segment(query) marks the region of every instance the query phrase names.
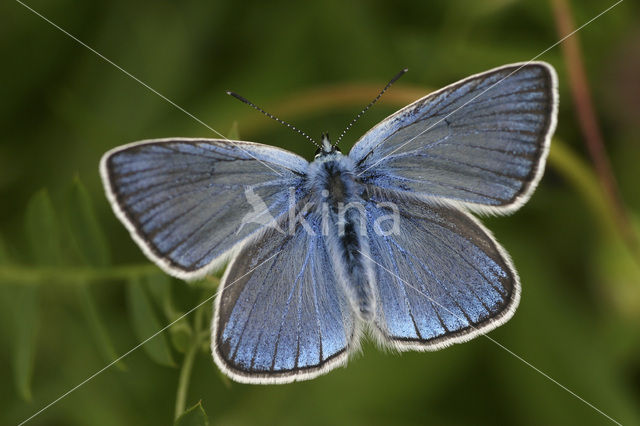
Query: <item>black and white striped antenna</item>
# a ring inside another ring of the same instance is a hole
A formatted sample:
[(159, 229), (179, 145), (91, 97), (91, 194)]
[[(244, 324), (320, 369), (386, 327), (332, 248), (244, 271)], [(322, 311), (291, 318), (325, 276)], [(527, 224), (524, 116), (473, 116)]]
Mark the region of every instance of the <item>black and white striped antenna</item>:
[(292, 125), (267, 112), (245, 98), (232, 91), (227, 91), (226, 93), (231, 96), (254, 108), (266, 116), (291, 129), (295, 131), (303, 136), (317, 147), (321, 149), (321, 146), (316, 141), (303, 131)]
[(377, 102), (390, 86), (394, 83), (408, 71), (406, 67), (393, 77), (375, 98), (352, 120), (342, 132), (333, 145), (334, 147), (337, 146), (340, 141), (343, 137), (364, 113), (372, 106)]

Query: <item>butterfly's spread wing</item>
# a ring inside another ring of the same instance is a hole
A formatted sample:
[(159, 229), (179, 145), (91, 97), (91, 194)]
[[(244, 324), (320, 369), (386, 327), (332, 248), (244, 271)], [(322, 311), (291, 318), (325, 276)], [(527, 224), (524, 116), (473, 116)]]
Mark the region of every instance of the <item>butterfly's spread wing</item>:
[(349, 154), (357, 165), (359, 175), (364, 181), (389, 190), (398, 191), (480, 212), (507, 213), (520, 207), (530, 196), (542, 175), (551, 137), (555, 127), (557, 111), (557, 78), (554, 70), (547, 63), (536, 62), (509, 65), (470, 77), (431, 94), (398, 111), (377, 125), (359, 140)]
[[(375, 323), (384, 341), (399, 349), (435, 350), (453, 343), (469, 340), (477, 334), (484, 333), (507, 321), (512, 315), (518, 303), (520, 290), (518, 277), (506, 253), (483, 227), (468, 214), (452, 208), (439, 206), (433, 207), (418, 201), (396, 201), (374, 196), (368, 201), (367, 208), (371, 258), (376, 275), (378, 298)], [(399, 209), (397, 218), (391, 204)]]
[(145, 141), (114, 149), (103, 156), (100, 169), (107, 195), (118, 218), (123, 222), (146, 255), (171, 275), (186, 279), (199, 278), (217, 266), (226, 254), (243, 241), (254, 236), (267, 226), (271, 226), (288, 211), (287, 188), (298, 188), (308, 163), (295, 154), (277, 148), (246, 142), (205, 139), (169, 139)]
[(348, 354), (357, 343), (355, 319), (344, 292), (337, 282), (332, 265), (321, 234), (318, 219), (310, 224), (315, 236), (301, 228), (286, 235), (270, 229), (259, 242), (245, 246), (228, 268), (222, 283), (222, 291), (217, 300), (213, 324), (212, 349), (215, 361), (222, 370), (236, 381), (251, 383), (284, 383), (316, 377), (346, 362)]

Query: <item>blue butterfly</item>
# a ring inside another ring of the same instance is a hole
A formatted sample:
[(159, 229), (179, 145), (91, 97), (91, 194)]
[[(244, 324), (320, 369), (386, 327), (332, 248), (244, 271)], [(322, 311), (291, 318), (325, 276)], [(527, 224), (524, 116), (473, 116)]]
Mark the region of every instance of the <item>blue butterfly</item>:
[(101, 159), (100, 172), (113, 210), (145, 254), (168, 274), (187, 280), (200, 278), (229, 262), (215, 304), (211, 341), (213, 358), (222, 371), (236, 381), (250, 383), (283, 383), (313, 378), (346, 363), (365, 331), (385, 346), (398, 350), (434, 350), (484, 334), (510, 319), (519, 301), (520, 281), (507, 253), (469, 212), (503, 214), (515, 211), (529, 199), (542, 175), (557, 116), (557, 76), (552, 66), (542, 62), (505, 65), (460, 81), (420, 99), (385, 119), (362, 137), (346, 156), (324, 135), (315, 159), (310, 163), (292, 152), (265, 145), (240, 141), (177, 138), (142, 141), (110, 150)]

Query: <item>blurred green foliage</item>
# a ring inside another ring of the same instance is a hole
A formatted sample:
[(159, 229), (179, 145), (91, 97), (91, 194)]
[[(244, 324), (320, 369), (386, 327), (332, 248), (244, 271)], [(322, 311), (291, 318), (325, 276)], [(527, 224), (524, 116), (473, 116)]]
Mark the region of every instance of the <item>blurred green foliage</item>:
[[(104, 151), (134, 140), (173, 136), (216, 137), (210, 131), (16, 2), (0, 3), (1, 82), (0, 208), (0, 423), (16, 425), (111, 362), (112, 366), (29, 422), (35, 425), (74, 425), (169, 424), (182, 412), (176, 424), (182, 424), (251, 424), (562, 424), (604, 424), (607, 419), (484, 337), (434, 353), (388, 353), (367, 344), (348, 366), (312, 381), (282, 386), (248, 386), (229, 382), (217, 370), (207, 349), (211, 302), (180, 318), (215, 292), (216, 277), (191, 285), (166, 277), (146, 260), (106, 203), (96, 168)], [(233, 1), (83, 2), (30, 0), (27, 4), (214, 128), (231, 137), (277, 145), (311, 158), (315, 147), (224, 94), (230, 88), (315, 135), (326, 129), (335, 135), (393, 74), (405, 66), (411, 70), (346, 137), (343, 151), (371, 126), (403, 104), (394, 93), (413, 93), (415, 98), (467, 75), (507, 63), (528, 60), (558, 40), (550, 3), (530, 0), (408, 2), (360, 1), (285, 2)], [(622, 242), (611, 219), (612, 214), (588, 160), (570, 94), (563, 54), (557, 47), (540, 58), (555, 65), (560, 75), (560, 118), (547, 173), (532, 200), (513, 217), (484, 219), (513, 257), (523, 283), (522, 301), (514, 318), (490, 336), (624, 425), (640, 423), (640, 263)], [(639, 230), (640, 130), (640, 5), (627, 0), (579, 33), (585, 64), (607, 148), (634, 226)], [(587, 21), (610, 5), (600, 1), (571, 2), (576, 25)], [(113, 362), (170, 323), (170, 327), (119, 362)]]

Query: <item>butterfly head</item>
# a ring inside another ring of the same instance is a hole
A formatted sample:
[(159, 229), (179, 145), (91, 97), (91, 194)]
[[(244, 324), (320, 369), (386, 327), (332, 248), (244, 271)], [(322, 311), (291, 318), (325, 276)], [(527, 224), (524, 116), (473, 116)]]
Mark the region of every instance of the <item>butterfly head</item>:
[(321, 147), (316, 150), (315, 157), (316, 159), (330, 154), (336, 153), (341, 153), (340, 149), (332, 144), (329, 137), (329, 133), (322, 133), (321, 140)]

